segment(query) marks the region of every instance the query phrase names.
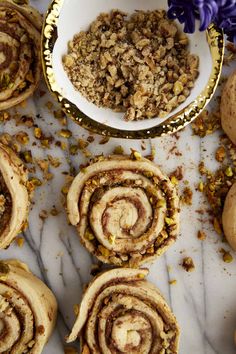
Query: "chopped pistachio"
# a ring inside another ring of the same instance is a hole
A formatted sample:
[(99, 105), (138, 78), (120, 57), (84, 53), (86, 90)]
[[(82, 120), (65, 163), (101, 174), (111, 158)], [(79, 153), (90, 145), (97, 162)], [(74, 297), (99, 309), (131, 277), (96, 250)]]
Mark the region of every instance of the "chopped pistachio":
[(87, 149), (83, 149), (82, 151), (84, 155), (86, 158), (90, 158), (92, 155), (92, 153), (88, 150)]
[(132, 153), (131, 154), (131, 158), (135, 160), (139, 160), (138, 161), (142, 159), (142, 156), (139, 152), (132, 149), (131, 148)]
[(49, 148), (50, 147), (50, 143), (49, 139), (45, 138), (45, 139), (40, 140), (40, 142), (42, 146), (42, 147)]
[(40, 181), (41, 180), (35, 177), (32, 177), (29, 181), (35, 186), (37, 187), (42, 185), (42, 182)]
[(230, 252), (225, 251), (223, 255), (223, 261), (226, 263), (231, 263), (233, 260), (233, 258), (231, 254), (230, 253)]
[(20, 237), (16, 238), (16, 240), (18, 247), (22, 248), (24, 244), (24, 238), (23, 237)]
[(73, 307), (74, 312), (75, 316), (78, 316), (79, 312), (80, 306), (79, 304), (74, 304)]
[(166, 224), (169, 226), (174, 224), (174, 220), (168, 217), (166, 217), (165, 220)]
[(156, 204), (157, 209), (158, 208), (163, 207), (167, 204), (166, 203), (164, 199), (159, 199), (157, 203)]
[(55, 111), (54, 110), (53, 114), (56, 119), (62, 119), (65, 115), (65, 113), (60, 109), (59, 109)]
[(110, 244), (114, 245), (115, 244), (116, 236), (114, 235), (110, 235), (108, 239)]
[(175, 279), (171, 280), (169, 282), (170, 285), (176, 285), (177, 284), (177, 280)]
[(29, 137), (27, 133), (21, 131), (19, 132), (15, 135), (16, 140), (21, 144), (25, 145), (29, 143)]
[(49, 166), (49, 162), (45, 159), (37, 159), (36, 161), (41, 170), (45, 172), (46, 171), (48, 170)]
[(47, 110), (51, 110), (53, 107), (53, 103), (50, 101), (49, 101), (44, 105), (49, 109)]
[(200, 181), (198, 187), (199, 192), (203, 192), (204, 188), (204, 185), (202, 181)]
[(222, 248), (218, 251), (222, 254), (222, 258), (225, 263), (231, 263), (233, 260), (233, 258), (230, 252), (225, 250), (225, 249)]
[(225, 170), (225, 175), (228, 177), (232, 177), (233, 176), (233, 172), (231, 167), (229, 165)]
[(143, 279), (145, 278), (145, 275), (141, 273), (140, 272), (137, 276), (138, 278)]
[(108, 256), (109, 258), (110, 252), (108, 249), (101, 245), (98, 245), (98, 249), (99, 251), (103, 256), (107, 258)]
[(71, 145), (69, 149), (71, 155), (76, 155), (78, 153), (78, 149), (79, 149), (78, 145)]
[(8, 121), (10, 118), (10, 113), (5, 111), (1, 112), (0, 113), (0, 121), (5, 122), (3, 121)]
[(70, 138), (72, 136), (72, 132), (70, 130), (66, 129), (62, 129), (58, 132), (59, 136), (60, 136), (64, 138)]
[(67, 195), (69, 190), (69, 186), (63, 186), (61, 189), (61, 193), (65, 195)]
[(209, 183), (208, 188), (211, 189), (209, 190), (213, 192), (214, 191), (216, 187), (215, 184), (211, 183)]
[(178, 185), (179, 182), (175, 176), (172, 176), (171, 179), (171, 183), (174, 185)]
[(52, 155), (47, 155), (49, 161), (52, 166), (56, 168), (60, 166), (61, 164), (60, 159), (56, 157), (50, 156)]
[(78, 139), (78, 148), (81, 150), (85, 149), (87, 146), (88, 148), (89, 142), (82, 139)]
[(91, 231), (88, 229), (86, 229), (85, 236), (86, 239), (90, 241), (94, 239), (95, 238)]
[(39, 127), (35, 127), (34, 130), (34, 134), (35, 138), (40, 139), (42, 136), (42, 131)]
[(124, 150), (122, 146), (120, 145), (119, 145), (115, 147), (113, 151), (114, 155), (115, 154), (121, 155), (124, 154)]
[(176, 81), (174, 85), (174, 94), (177, 96), (182, 92), (184, 88), (182, 83), (180, 81)]
[(153, 175), (153, 172), (149, 171), (144, 171), (143, 174), (145, 177), (149, 178), (153, 177), (154, 173)]
[(21, 154), (23, 155), (23, 160), (27, 163), (32, 163), (33, 161), (33, 160), (32, 156), (31, 151), (25, 151)]

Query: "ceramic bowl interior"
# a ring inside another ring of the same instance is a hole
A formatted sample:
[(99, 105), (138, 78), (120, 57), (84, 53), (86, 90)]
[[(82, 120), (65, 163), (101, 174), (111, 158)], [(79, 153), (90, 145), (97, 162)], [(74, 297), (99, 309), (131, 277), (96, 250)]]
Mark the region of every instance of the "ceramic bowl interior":
[(213, 27), (206, 32), (202, 32), (196, 31), (194, 35), (189, 35), (189, 49), (191, 53), (199, 55), (200, 60), (199, 75), (188, 99), (163, 119), (158, 117), (139, 121), (132, 121), (126, 122), (123, 118), (124, 113), (117, 113), (109, 109), (104, 108), (100, 108), (88, 101), (74, 88), (65, 71), (62, 64), (62, 56), (67, 53), (68, 43), (76, 33), (87, 29), (89, 25), (100, 13), (109, 11), (117, 8), (130, 14), (137, 10), (167, 9), (167, 0), (98, 0), (91, 0), (87, 1), (81, 0), (54, 0), (49, 8), (44, 25), (43, 46), (43, 60), (44, 70), (47, 82), (51, 91), (55, 93), (59, 101), (61, 101), (64, 109), (79, 123), (89, 129), (102, 134), (107, 135), (134, 138), (132, 137), (146, 137), (160, 135), (178, 130), (192, 120), (197, 116), (210, 99), (217, 85), (221, 69), (223, 54), (223, 40), (222, 33)]

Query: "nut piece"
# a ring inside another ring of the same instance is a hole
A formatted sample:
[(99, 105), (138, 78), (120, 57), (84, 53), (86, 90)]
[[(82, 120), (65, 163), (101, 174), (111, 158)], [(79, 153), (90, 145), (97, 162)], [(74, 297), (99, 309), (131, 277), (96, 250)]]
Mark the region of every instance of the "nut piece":
[(228, 193), (225, 201), (223, 213), (222, 218), (223, 227), (226, 238), (231, 247), (236, 251), (236, 181), (231, 188)]
[(221, 120), (222, 128), (233, 143), (236, 144), (236, 70), (229, 78), (223, 90), (221, 101)]

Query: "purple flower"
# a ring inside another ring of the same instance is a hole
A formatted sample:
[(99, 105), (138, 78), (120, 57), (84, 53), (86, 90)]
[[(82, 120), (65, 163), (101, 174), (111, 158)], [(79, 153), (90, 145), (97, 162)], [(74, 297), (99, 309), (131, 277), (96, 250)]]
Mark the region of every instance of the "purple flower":
[(194, 33), (195, 29), (195, 12), (194, 7), (192, 3), (192, 1), (178, 0), (168, 0), (169, 9), (168, 11), (168, 15), (170, 19), (175, 19), (177, 18), (182, 25), (184, 22), (184, 31), (187, 33)]
[(215, 23), (219, 28), (223, 29), (227, 36), (230, 41), (236, 42), (236, 0), (168, 0), (169, 9), (168, 14), (169, 18), (174, 19), (178, 19), (180, 23), (184, 24), (184, 31), (188, 33), (193, 33), (195, 30), (195, 20), (199, 18), (200, 24), (199, 30), (202, 31), (206, 30), (211, 23)]

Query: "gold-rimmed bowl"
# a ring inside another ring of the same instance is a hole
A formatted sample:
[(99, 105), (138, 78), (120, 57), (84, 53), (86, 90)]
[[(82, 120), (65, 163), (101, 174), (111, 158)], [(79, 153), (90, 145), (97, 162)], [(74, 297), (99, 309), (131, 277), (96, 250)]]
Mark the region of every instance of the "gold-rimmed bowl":
[(189, 37), (189, 48), (190, 52), (198, 55), (200, 60), (199, 69), (199, 75), (188, 99), (173, 111), (165, 119), (159, 117), (137, 121), (125, 122), (122, 114), (105, 108), (100, 108), (85, 99), (73, 86), (63, 68), (62, 59), (63, 55), (67, 53), (68, 42), (78, 33), (82, 30), (86, 30), (91, 22), (102, 12), (108, 12), (115, 8), (131, 14), (136, 10), (167, 9), (167, 0), (99, 0), (87, 0), (53, 0), (49, 7), (44, 22), (42, 38), (42, 57), (45, 79), (50, 90), (56, 97), (62, 108), (72, 119), (83, 127), (91, 131), (102, 135), (123, 138), (138, 139), (151, 138), (173, 133), (183, 128), (197, 117), (209, 102), (215, 91), (221, 74), (224, 51), (224, 39), (222, 31), (214, 25), (210, 25), (206, 32), (197, 31)]

